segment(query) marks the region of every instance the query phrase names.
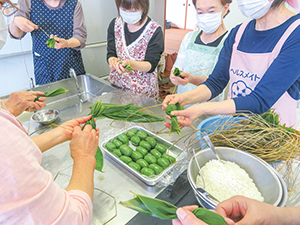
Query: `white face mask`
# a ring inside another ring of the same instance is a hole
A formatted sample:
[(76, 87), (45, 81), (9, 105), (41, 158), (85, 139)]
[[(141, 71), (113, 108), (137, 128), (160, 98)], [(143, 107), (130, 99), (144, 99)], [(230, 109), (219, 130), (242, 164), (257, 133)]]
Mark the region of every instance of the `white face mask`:
[(198, 14), (197, 17), (197, 24), (200, 29), (203, 30), (204, 33), (210, 34), (216, 31), (222, 23), (222, 11), (218, 13), (212, 13)]
[(142, 15), (142, 11), (132, 12), (127, 12), (123, 10), (120, 7), (119, 12), (120, 10), (120, 15), (125, 23), (130, 24), (135, 24), (141, 20)]
[(268, 11), (270, 9), (273, 2), (274, 1), (269, 2), (268, 0), (237, 0), (237, 4), (243, 15), (251, 19), (258, 19), (264, 16)]
[(7, 28), (7, 24), (1, 12), (0, 19), (0, 49), (2, 48), (6, 41), (7, 33), (8, 33)]

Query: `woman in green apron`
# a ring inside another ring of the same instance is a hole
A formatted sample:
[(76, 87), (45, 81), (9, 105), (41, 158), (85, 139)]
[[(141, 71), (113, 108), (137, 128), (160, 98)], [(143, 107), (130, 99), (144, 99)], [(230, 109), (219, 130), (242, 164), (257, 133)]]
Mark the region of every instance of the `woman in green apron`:
[[(193, 2), (197, 11), (197, 24), (200, 29), (201, 30), (189, 32), (184, 38), (181, 44), (176, 61), (170, 75), (170, 79), (174, 85), (178, 85), (177, 93), (181, 93), (192, 90), (197, 86), (207, 80), (207, 77), (212, 71), (218, 59), (219, 53), (223, 46), (224, 40), (226, 39), (228, 32), (224, 24), (223, 19), (229, 12), (229, 6), (232, 0), (193, 0)], [(175, 67), (179, 68), (182, 72), (181, 75), (185, 79), (172, 75)], [(219, 95), (215, 100), (223, 100), (223, 95)]]

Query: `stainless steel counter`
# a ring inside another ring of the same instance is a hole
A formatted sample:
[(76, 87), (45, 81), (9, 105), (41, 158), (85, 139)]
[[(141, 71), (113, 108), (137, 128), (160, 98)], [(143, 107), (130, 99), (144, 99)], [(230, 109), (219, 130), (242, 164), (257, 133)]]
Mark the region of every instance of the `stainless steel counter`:
[[(124, 224), (130, 220), (136, 213), (135, 211), (125, 208), (119, 204), (119, 201), (125, 201), (130, 199), (134, 196), (130, 191), (151, 197), (155, 197), (168, 185), (168, 181), (172, 181), (186, 169), (182, 167), (177, 167), (160, 182), (156, 186), (150, 187), (119, 165), (106, 154), (104, 157), (104, 174), (96, 171), (94, 175), (95, 181), (95, 188), (93, 222), (92, 224), (102, 224), (108, 221), (117, 214), (118, 215), (107, 224)], [(137, 95), (119, 90), (112, 89), (105, 93), (98, 93), (99, 96), (80, 102), (78, 96), (71, 95), (61, 100), (56, 99), (48, 104), (46, 108), (52, 108), (59, 109), (60, 112), (58, 120), (54, 123), (59, 124), (70, 119), (87, 115), (90, 111), (89, 106), (100, 100), (105, 103), (124, 104), (134, 103), (136, 105), (145, 107), (154, 106), (161, 103), (147, 97), (141, 95)], [(42, 166), (47, 170), (51, 172), (56, 182), (63, 188), (67, 187), (72, 171), (72, 166), (73, 162), (70, 156), (69, 147), (69, 143), (64, 143), (43, 153)], [(98, 119), (97, 126), (100, 130), (100, 138), (99, 145), (105, 140), (124, 129), (128, 128), (131, 124), (121, 121), (115, 121), (108, 119)], [(169, 130), (164, 128), (163, 122), (151, 124), (137, 124), (155, 133), (162, 130), (164, 130), (157, 135), (171, 142), (177, 142), (178, 147), (183, 147), (187, 144), (184, 143), (185, 137), (178, 141), (179, 137), (176, 133), (169, 136)], [(43, 127), (32, 120), (28, 121), (30, 117), (29, 113), (24, 113), (21, 118), (25, 126), (28, 127), (29, 133), (35, 135), (47, 130), (47, 127)], [(158, 114), (165, 115), (161, 109), (161, 105), (148, 109)], [(185, 128), (181, 131), (183, 137), (193, 132), (193, 128)], [(65, 83), (55, 84), (55, 88), (59, 86), (64, 87)], [(76, 104), (71, 105), (75, 100)], [(43, 91), (43, 87), (38, 88)], [(196, 138), (195, 134), (191, 135)]]

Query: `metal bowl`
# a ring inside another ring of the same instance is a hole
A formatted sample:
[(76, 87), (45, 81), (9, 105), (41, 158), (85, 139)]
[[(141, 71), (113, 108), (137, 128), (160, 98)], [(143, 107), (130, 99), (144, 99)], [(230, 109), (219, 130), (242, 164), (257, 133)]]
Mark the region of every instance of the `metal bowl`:
[[(229, 161), (234, 162), (247, 172), (254, 182), (264, 198), (264, 202), (271, 204), (275, 206), (285, 206), (287, 199), (287, 188), (283, 181), (280, 177), (278, 173), (267, 163), (258, 157), (252, 154), (236, 149), (225, 147), (216, 147), (216, 150), (220, 156), (221, 159)], [(196, 178), (199, 173), (199, 171), (195, 161), (195, 156), (201, 168), (207, 162), (212, 159), (216, 159), (216, 158), (212, 151), (208, 148), (198, 152), (191, 160), (189, 163), (187, 173), (188, 179), (191, 186), (200, 205), (205, 208), (210, 209), (214, 209), (217, 205), (217, 203), (211, 200), (196, 190)]]
[(58, 110), (46, 109), (44, 110), (38, 111), (33, 114), (31, 118), (35, 121), (43, 125), (51, 124), (52, 123), (57, 119), (59, 112)]

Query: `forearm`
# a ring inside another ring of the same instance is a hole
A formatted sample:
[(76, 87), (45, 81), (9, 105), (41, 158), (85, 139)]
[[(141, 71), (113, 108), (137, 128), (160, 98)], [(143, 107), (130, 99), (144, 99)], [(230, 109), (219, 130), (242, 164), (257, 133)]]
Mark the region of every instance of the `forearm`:
[(283, 208), (277, 208), (278, 212), (276, 215), (277, 215), (277, 220), (274, 220), (274, 224), (277, 223), (277, 224), (286, 225), (295, 225), (300, 224), (300, 215), (299, 217), (300, 211), (300, 207), (285, 207)]
[(41, 151), (42, 152), (44, 152), (51, 148), (68, 140), (63, 130), (63, 128), (59, 127), (50, 131), (31, 138)]
[(192, 90), (184, 93), (182, 94), (186, 96), (185, 98), (187, 99), (186, 104), (190, 104), (199, 103), (209, 100), (211, 97), (211, 92), (209, 88), (205, 85), (199, 85), (199, 86)]
[(219, 102), (208, 102), (197, 105), (199, 106), (199, 114), (200, 116), (205, 114), (216, 115), (216, 114), (227, 115), (236, 113), (236, 109), (234, 101), (232, 99), (228, 99), (230, 100), (227, 100)]
[(74, 48), (82, 46), (81, 45), (80, 41), (77, 39), (73, 37), (67, 40), (67, 48)]
[(96, 162), (95, 157), (91, 156), (87, 156), (89, 157), (83, 157), (74, 160), (72, 177), (68, 186), (66, 189), (67, 191), (74, 190), (80, 190), (86, 192), (90, 197), (93, 201), (94, 185), (94, 171)]
[(12, 37), (18, 39), (22, 38), (25, 34), (25, 32), (24, 32), (16, 25), (14, 21), (16, 19), (14, 18), (12, 22), (9, 25), (9, 32)]
[(189, 81), (189, 83), (193, 84), (197, 86), (203, 83), (207, 80), (208, 77), (204, 76), (197, 76), (190, 74)]
[(152, 67), (151, 63), (150, 63), (146, 61), (132, 61), (131, 59), (130, 64), (130, 66), (135, 70), (137, 70), (143, 72), (148, 72)]

